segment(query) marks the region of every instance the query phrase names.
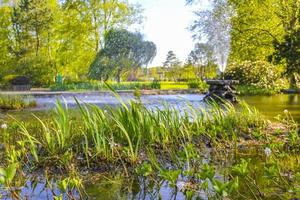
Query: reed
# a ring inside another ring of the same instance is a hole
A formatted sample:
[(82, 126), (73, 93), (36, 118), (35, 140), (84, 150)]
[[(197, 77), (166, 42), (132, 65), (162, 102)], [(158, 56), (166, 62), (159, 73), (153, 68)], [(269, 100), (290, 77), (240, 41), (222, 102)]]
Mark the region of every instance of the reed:
[(34, 98), (30, 96), (22, 97), (23, 96), (9, 95), (0, 95), (0, 109), (5, 110), (16, 110), (20, 109), (36, 107), (36, 102)]
[(147, 147), (154, 147), (158, 149), (164, 149), (173, 148), (197, 141), (201, 141), (203, 137), (207, 138), (213, 142), (223, 140), (230, 141), (236, 137), (240, 137), (240, 133), (245, 134), (251, 134), (251, 130), (258, 132), (264, 128), (265, 124), (264, 120), (256, 110), (250, 107), (246, 103), (241, 102), (239, 107), (236, 107), (230, 103), (225, 102), (221, 105), (214, 102), (210, 103), (206, 108), (197, 108), (190, 105), (185, 109), (180, 111), (170, 105), (166, 105), (162, 108), (158, 108), (150, 110), (139, 102), (132, 101), (128, 103), (124, 102), (118, 96), (121, 106), (116, 108), (101, 108), (95, 105), (87, 104), (82, 104), (77, 100), (77, 104), (80, 112), (76, 122), (73, 122), (70, 117), (70, 110), (59, 101), (57, 101), (54, 115), (50, 121), (45, 121), (35, 116), (40, 125), (39, 126), (38, 132), (33, 133), (20, 123), (19, 124), (20, 131), (24, 138), (30, 146), (30, 150), (37, 162), (39, 157), (55, 157), (59, 160), (64, 155), (71, 152), (74, 156), (79, 155), (83, 152), (85, 156), (85, 162), (95, 162), (98, 160), (106, 160), (112, 162), (118, 159), (129, 163), (134, 164), (142, 159), (141, 154)]
[[(202, 157), (207, 147), (216, 152), (226, 149), (226, 151), (238, 149), (238, 145), (233, 145), (246, 135), (251, 137), (255, 133), (265, 134), (266, 128), (266, 122), (259, 112), (244, 102), (234, 105), (228, 102), (220, 104), (213, 102), (207, 103), (205, 107), (197, 107), (188, 102), (186, 107), (179, 109), (166, 104), (161, 107), (149, 109), (139, 101), (124, 102), (116, 93), (121, 105), (117, 107), (106, 107), (102, 108), (92, 104), (85, 104), (76, 99), (77, 104), (76, 117), (72, 116), (73, 110), (69, 109), (63, 102), (57, 101), (52, 117), (45, 120), (33, 115), (38, 125), (33, 126), (17, 121), (17, 131), (9, 135), (10, 139), (3, 139), (6, 155), (4, 159), (6, 164), (19, 162), (20, 169), (24, 168), (32, 170), (42, 167), (59, 169), (65, 171), (97, 170), (104, 166), (109, 166), (109, 169), (118, 171), (122, 166), (124, 174), (128, 177), (135, 173), (144, 177), (158, 179), (160, 183), (166, 182), (175, 191), (180, 191), (178, 184), (183, 178), (186, 182), (196, 184), (191, 188), (186, 188), (190, 195), (203, 189), (209, 197), (222, 199), (228, 195), (238, 195), (239, 185), (249, 188), (256, 188), (259, 183), (247, 186), (250, 178), (254, 180), (255, 176), (250, 175), (250, 164), (243, 160), (225, 172), (225, 179), (221, 181), (213, 162), (206, 163)], [(70, 179), (61, 180), (62, 191), (66, 192)], [(267, 164), (272, 158), (271, 152), (276, 148), (270, 143), (270, 153), (266, 154)], [(290, 135), (295, 144), (299, 144), (299, 137)], [(10, 132), (9, 125), (3, 127), (0, 132)], [(266, 173), (272, 173), (272, 166), (266, 165)], [(253, 191), (252, 196), (257, 198), (260, 194), (260, 187), (257, 192)], [(273, 175), (287, 181), (277, 173)]]

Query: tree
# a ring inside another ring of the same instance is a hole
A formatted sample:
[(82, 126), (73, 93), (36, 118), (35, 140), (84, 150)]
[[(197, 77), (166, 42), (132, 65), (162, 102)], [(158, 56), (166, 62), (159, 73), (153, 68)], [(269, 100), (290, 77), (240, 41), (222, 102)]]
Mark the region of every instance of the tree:
[(215, 60), (213, 52), (213, 47), (206, 43), (197, 43), (194, 48), (195, 49), (191, 51), (188, 58), (188, 62), (189, 64), (194, 66), (197, 68), (197, 72), (196, 73), (198, 77), (204, 78), (206, 70), (205, 69), (205, 68), (209, 68), (209, 66), (215, 63)]
[(93, 35), (94, 39), (94, 47), (95, 53), (105, 46), (105, 42), (104, 38), (108, 31), (112, 29), (121, 29), (129, 26), (136, 23), (141, 23), (143, 18), (141, 14), (142, 14), (142, 10), (139, 4), (131, 4), (127, 2), (129, 1), (123, 0), (85, 0), (87, 8), (87, 12), (86, 12), (89, 16)]
[(173, 79), (175, 81), (176, 81), (181, 77), (183, 72), (182, 69), (180, 60), (178, 59), (176, 55), (173, 51), (169, 51), (167, 54), (165, 62), (163, 62), (163, 67), (165, 67), (167, 71), (166, 76)]
[(275, 51), (269, 58), (277, 63), (284, 63), (286, 66), (285, 74), (290, 78), (290, 87), (295, 88), (297, 87), (297, 82), (296, 78), (300, 72), (300, 51), (299, 53), (300, 45), (300, 0), (288, 0), (286, 1), (280, 1), (279, 10), (277, 14), (281, 21), (282, 27), (284, 31), (284, 36), (282, 40), (274, 40), (273, 43)]
[(10, 21), (10, 26), (8, 26), (10, 43), (9, 48), (9, 54), (12, 58), (11, 69), (7, 74), (9, 73), (21, 75), (25, 75), (31, 78), (33, 84), (36, 85), (42, 82), (46, 83), (51, 83), (51, 75), (54, 75), (52, 66), (51, 68), (50, 57), (51, 52), (50, 43), (50, 35), (54, 22), (54, 11), (58, 6), (55, 0), (48, 0), (44, 1), (40, 0), (20, 0), (15, 3), (10, 1), (8, 4), (12, 11)]
[(174, 52), (172, 51), (168, 51), (165, 62), (163, 62), (163, 67), (170, 68), (177, 66), (180, 66), (181, 64), (181, 63)]
[(299, 57), (298, 52), (299, 43), (297, 38), (299, 34), (298, 30), (299, 24), (300, 0), (267, 0), (261, 1), (251, 0), (247, 1), (229, 0), (235, 9), (236, 15), (232, 17), (231, 48), (230, 60), (240, 62), (249, 60), (251, 61), (264, 60), (278, 64), (282, 64), (286, 65), (286, 72), (285, 74), (291, 78), (291, 85), (293, 85), (293, 73), (298, 72)]
[(90, 67), (90, 71), (89, 76), (95, 79), (107, 79), (108, 77), (107, 71), (109, 70), (110, 74), (114, 74), (116, 77), (119, 83), (121, 78), (121, 73), (127, 70), (136, 69), (151, 62), (156, 54), (156, 47), (154, 43), (149, 41), (144, 41), (143, 36), (139, 33), (133, 33), (128, 31), (124, 29), (119, 30), (111, 29), (105, 37), (105, 46), (98, 54), (95, 60)]
[(267, 60), (268, 56), (272, 55), (274, 51), (273, 40), (280, 41), (284, 33), (284, 30), (282, 25), (282, 21), (279, 17), (280, 0), (266, 0), (262, 1), (252, 0), (244, 1), (234, 0), (230, 0), (230, 4), (231, 4), (235, 11), (235, 15), (233, 15), (231, 21), (232, 25), (231, 38), (231, 44), (230, 61), (235, 62), (263, 60)]
[(10, 38), (11, 34), (11, 16), (12, 10), (10, 6), (6, 4), (3, 4), (0, 8), (0, 53), (0, 79), (6, 74), (11, 74), (11, 68), (12, 56), (10, 53), (10, 48), (11, 42)]
[(140, 23), (142, 19), (142, 10), (140, 6), (136, 4), (131, 4), (126, 0), (24, 0), (2, 0), (0, 3), (0, 48), (1, 52), (0, 59), (0, 77), (11, 74), (20, 75), (26, 75), (31, 77), (34, 85), (42, 84), (47, 85), (52, 83), (56, 74), (59, 73), (74, 80), (83, 79), (89, 71), (89, 67), (99, 51), (104, 47), (104, 37), (110, 28), (128, 27), (134, 24)]
[[(299, 28), (300, 22), (300, 14), (299, 12), (297, 18), (295, 21), (293, 26), (287, 27), (287, 31), (284, 37), (284, 40), (280, 42), (275, 40), (274, 42), (275, 50), (274, 54), (269, 58), (273, 59), (276, 63), (280, 63), (285, 62), (286, 64), (286, 68), (285, 73), (289, 78), (290, 76), (290, 86), (293, 88), (297, 87), (296, 85), (296, 81), (295, 77), (297, 73), (300, 73), (300, 26)], [(300, 9), (299, 6), (298, 9)]]

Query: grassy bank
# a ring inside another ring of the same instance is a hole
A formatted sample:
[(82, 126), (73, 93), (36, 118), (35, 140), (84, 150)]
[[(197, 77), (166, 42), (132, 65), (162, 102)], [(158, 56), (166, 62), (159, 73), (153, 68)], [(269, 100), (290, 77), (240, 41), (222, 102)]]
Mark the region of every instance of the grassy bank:
[(281, 93), (281, 88), (263, 88), (255, 86), (249, 85), (239, 85), (237, 86), (236, 87), (237, 92), (238, 91), (240, 95), (271, 95)]
[[(151, 90), (155, 89), (168, 90), (176, 89), (180, 90), (191, 89), (198, 89), (201, 91), (206, 91), (208, 87), (206, 84), (201, 81), (193, 81), (189, 82), (123, 82), (119, 83), (115, 82), (111, 82), (109, 83), (114, 90), (133, 90), (137, 89), (144, 90)], [(106, 84), (102, 82), (92, 81), (91, 82), (75, 83), (58, 84), (51, 87), (51, 90), (56, 91), (68, 91), (89, 90), (107, 90)]]
[[(281, 166), (276, 152), (283, 152), (287, 154), (298, 151), (299, 141), (297, 126), (286, 112), (280, 126), (275, 127), (265, 120), (256, 109), (250, 107), (242, 101), (238, 107), (228, 103), (220, 105), (213, 102), (204, 109), (191, 106), (178, 110), (166, 104), (163, 109), (149, 110), (137, 100), (127, 105), (119, 97), (121, 106), (116, 108), (109, 107), (100, 108), (95, 105), (84, 105), (78, 104), (79, 114), (74, 117), (71, 111), (58, 102), (52, 118), (44, 120), (36, 117), (36, 123), (14, 122), (1, 129), (1, 141), (4, 145), (0, 157), (3, 168), (0, 172), (5, 175), (0, 180), (0, 184), (4, 185), (10, 195), (20, 196), (13, 188), (21, 184), (20, 178), (26, 179), (25, 173), (34, 173), (42, 170), (48, 178), (49, 173), (69, 173), (68, 177), (62, 179), (57, 183), (62, 194), (72, 197), (74, 189), (81, 191), (79, 196), (84, 196), (81, 171), (116, 173), (121, 171), (123, 177), (138, 176), (147, 179), (166, 182), (168, 186), (178, 192), (182, 191), (188, 200), (197, 195), (199, 191), (204, 191), (209, 198), (221, 199), (226, 197), (237, 198), (259, 198), (262, 194), (267, 198), (273, 198), (277, 195), (286, 196), (290, 195), (289, 188), (294, 195), (299, 181), (293, 179), (292, 189), (287, 177), (281, 175), (288, 171), (296, 176), (298, 167), (293, 168)], [(255, 170), (250, 168), (251, 162), (244, 156), (238, 159), (230, 166), (226, 166), (223, 171), (218, 170), (216, 161), (203, 161), (204, 156), (209, 148), (215, 154), (226, 155), (230, 152), (236, 157), (244, 148), (254, 147), (260, 156), (264, 157), (264, 172), (270, 175), (262, 178), (255, 176)], [(178, 182), (184, 180), (185, 185), (180, 189)], [(276, 139), (280, 137), (280, 142)], [(254, 181), (259, 178), (259, 182)], [(248, 182), (253, 179), (253, 183)], [(280, 183), (280, 187), (275, 185)]]

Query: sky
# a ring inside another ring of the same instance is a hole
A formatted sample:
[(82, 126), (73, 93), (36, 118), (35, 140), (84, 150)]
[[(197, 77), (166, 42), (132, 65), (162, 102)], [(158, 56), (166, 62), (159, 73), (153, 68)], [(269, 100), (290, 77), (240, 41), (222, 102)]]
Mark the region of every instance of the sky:
[(187, 59), (188, 55), (193, 48), (195, 43), (192, 38), (192, 33), (188, 29), (194, 18), (192, 7), (185, 5), (185, 0), (129, 0), (130, 3), (137, 3), (141, 4), (144, 9), (144, 15), (146, 18), (140, 30), (142, 34), (144, 34), (146, 40), (152, 41), (156, 44), (157, 48), (157, 54), (153, 62), (148, 66), (161, 66), (165, 60), (168, 51), (172, 50), (183, 63)]

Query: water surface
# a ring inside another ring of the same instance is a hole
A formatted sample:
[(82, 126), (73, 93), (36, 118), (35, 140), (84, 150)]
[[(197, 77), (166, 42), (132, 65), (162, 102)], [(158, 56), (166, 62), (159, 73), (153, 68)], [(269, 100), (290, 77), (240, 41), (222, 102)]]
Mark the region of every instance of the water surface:
[(300, 122), (300, 94), (276, 94), (278, 95), (266, 96), (248, 96), (240, 97), (243, 99), (249, 104), (255, 107), (266, 116), (270, 119), (275, 119), (273, 118), (279, 115), (282, 115), (284, 110), (288, 110), (292, 115), (294, 119), (298, 122)]
[[(102, 178), (96, 181), (89, 182), (85, 183), (86, 191), (90, 199), (150, 199), (176, 199), (183, 200), (185, 197), (182, 191), (176, 191), (165, 182), (161, 181), (157, 182), (139, 177), (133, 177), (130, 179), (118, 176), (114, 176), (109, 178)], [(112, 95), (95, 94), (91, 95), (79, 94), (81, 95), (55, 96), (40, 96), (36, 97), (38, 107), (34, 110), (13, 111), (8, 113), (18, 118), (26, 121), (30, 119), (34, 119), (31, 114), (33, 112), (38, 115), (46, 117), (50, 115), (49, 109), (53, 108), (57, 99), (63, 100), (71, 107), (76, 107), (76, 102), (73, 97), (77, 98), (82, 102), (96, 104), (100, 106), (116, 106), (120, 103), (118, 99)], [(251, 105), (256, 107), (263, 114), (270, 119), (274, 119), (277, 115), (282, 114), (284, 110), (288, 110), (293, 115), (294, 119), (300, 122), (300, 95), (290, 95), (280, 94), (272, 96), (245, 96), (241, 98)], [(162, 107), (165, 102), (180, 109), (187, 105), (187, 101), (194, 106), (205, 106), (203, 99), (205, 95), (197, 94), (181, 94), (179, 95), (149, 95), (141, 97), (141, 101), (149, 108), (156, 107)], [(29, 180), (20, 188), (22, 197), (30, 199), (52, 199), (54, 194), (62, 194), (56, 187), (55, 180), (53, 183), (52, 192), (43, 180)], [(234, 164), (238, 158), (222, 155), (222, 159), (226, 157), (226, 162), (220, 161), (214, 155), (205, 156), (220, 169), (228, 167)], [(264, 160), (256, 153), (251, 153), (249, 157), (251, 157), (251, 166), (263, 166)], [(126, 102), (135, 98), (130, 94), (121, 94), (121, 98)], [(199, 198), (207, 199), (200, 190), (195, 196)], [(183, 176), (178, 181), (178, 187), (186, 181)], [(261, 175), (263, 167), (257, 167), (258, 171), (252, 172)], [(263, 182), (262, 176), (258, 176), (257, 182)], [(0, 188), (0, 193), (5, 196), (5, 192)], [(5, 117), (7, 113), (2, 113), (0, 116)], [(67, 199), (64, 193), (63, 198)], [(222, 170), (217, 171), (221, 174)]]
[[(300, 94), (276, 94), (278, 95), (266, 96), (245, 96), (239, 97), (252, 106), (256, 107), (258, 110), (268, 118), (272, 120), (277, 116), (283, 113), (284, 110), (288, 110), (292, 115), (297, 122), (300, 122)], [(74, 95), (44, 96), (37, 96), (36, 99), (38, 106), (38, 110), (42, 109), (46, 109), (54, 107), (57, 99), (64, 101), (70, 106), (72, 107), (76, 106), (76, 102), (74, 98), (78, 99), (82, 102), (96, 104), (100, 106), (104, 106), (108, 105), (113, 106), (117, 105), (121, 102), (112, 94), (76, 94)], [(163, 103), (167, 103), (178, 108), (184, 107), (187, 103), (187, 101), (194, 106), (203, 106), (204, 104), (203, 100), (205, 95), (199, 94), (179, 94), (177, 95), (145, 95), (141, 97), (142, 102), (148, 107), (161, 107)], [(129, 93), (123, 93), (119, 96), (126, 102), (127, 102), (135, 97)]]

